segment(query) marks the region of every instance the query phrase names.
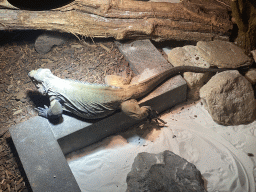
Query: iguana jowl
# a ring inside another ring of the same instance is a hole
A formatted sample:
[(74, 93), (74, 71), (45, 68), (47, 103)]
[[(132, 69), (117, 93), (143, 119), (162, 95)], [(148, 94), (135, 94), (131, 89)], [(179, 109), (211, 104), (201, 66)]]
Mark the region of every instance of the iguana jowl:
[[(188, 66), (181, 66), (172, 68), (143, 81), (135, 84), (127, 85), (121, 84), (115, 87), (111, 81), (106, 85), (84, 83), (82, 82), (59, 78), (51, 73), (50, 69), (41, 69), (33, 70), (28, 74), (31, 79), (41, 94), (49, 96), (50, 102), (50, 107), (40, 108), (42, 107), (37, 108), (39, 115), (48, 118), (52, 118), (61, 117), (63, 110), (73, 113), (85, 119), (97, 119), (105, 117), (120, 109), (129, 116), (135, 119), (143, 119), (149, 116), (152, 112), (150, 107), (145, 106), (139, 107), (136, 99), (144, 97), (146, 95), (154, 89), (165, 80), (180, 73), (187, 72), (194, 72), (198, 73), (211, 72), (218, 72), (226, 70), (224, 69), (212, 69)], [(114, 80), (118, 79), (118, 76), (111, 76)]]

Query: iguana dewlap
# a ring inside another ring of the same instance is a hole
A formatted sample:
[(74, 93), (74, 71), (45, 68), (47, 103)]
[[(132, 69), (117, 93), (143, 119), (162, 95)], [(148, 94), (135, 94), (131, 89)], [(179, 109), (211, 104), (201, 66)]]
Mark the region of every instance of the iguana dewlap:
[[(62, 79), (52, 74), (49, 69), (41, 69), (33, 70), (28, 74), (31, 79), (41, 94), (49, 96), (50, 102), (50, 108), (38, 108), (39, 115), (48, 118), (61, 117), (63, 110), (73, 113), (83, 118), (90, 119), (96, 119), (105, 117), (120, 109), (129, 116), (135, 119), (143, 119), (149, 116), (152, 108), (145, 106), (139, 107), (136, 99), (144, 97), (146, 95), (154, 89), (165, 80), (180, 73), (187, 72), (194, 72), (198, 73), (209, 72), (217, 72), (225, 70), (223, 69), (212, 69), (187, 66), (181, 66), (172, 68), (164, 72), (138, 83), (130, 85), (125, 85), (121, 83), (119, 85), (113, 81), (108, 82), (108, 85), (92, 84), (66, 79)], [(112, 76), (112, 79), (117, 80), (119, 76)]]

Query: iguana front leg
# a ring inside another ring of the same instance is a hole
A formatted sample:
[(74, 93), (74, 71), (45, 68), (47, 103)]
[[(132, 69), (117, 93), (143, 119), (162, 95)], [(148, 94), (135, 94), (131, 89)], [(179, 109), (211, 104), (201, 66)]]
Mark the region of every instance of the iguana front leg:
[(40, 107), (36, 108), (37, 112), (38, 110), (38, 115), (44, 117), (48, 119), (55, 119), (61, 117), (62, 113), (63, 113), (63, 109), (62, 106), (58, 100), (54, 99), (50, 101), (50, 107), (48, 108), (45, 104), (44, 108)]

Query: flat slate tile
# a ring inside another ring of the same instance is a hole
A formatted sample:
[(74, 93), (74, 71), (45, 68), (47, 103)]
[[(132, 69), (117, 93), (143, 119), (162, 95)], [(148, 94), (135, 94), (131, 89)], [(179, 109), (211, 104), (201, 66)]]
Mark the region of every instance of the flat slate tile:
[(49, 124), (48, 120), (38, 116), (30, 119), (27, 121), (10, 128), (9, 130), (21, 161), (31, 186), (33, 192), (45, 192), (43, 191), (52, 192), (77, 192), (81, 191), (73, 175), (61, 149), (52, 132)]
[[(62, 149), (63, 153), (66, 154), (73, 151), (89, 145), (98, 141), (106, 137), (117, 133), (123, 131), (132, 126), (140, 122), (131, 118), (127, 116), (122, 112), (119, 112), (115, 114), (99, 121), (95, 123), (81, 123), (80, 120), (72, 120), (72, 123), (70, 123), (70, 126), (75, 126), (77, 129), (77, 131), (71, 132), (65, 136), (57, 133), (59, 131), (55, 129), (55, 125), (51, 125), (54, 135), (61, 135), (61, 137), (55, 138), (58, 140), (59, 144)], [(149, 95), (140, 102), (140, 106), (145, 105), (152, 107), (159, 112), (161, 112), (177, 104), (185, 101), (186, 97), (186, 85), (181, 86), (177, 85), (179, 81), (178, 77), (174, 77), (174, 80), (168, 84), (163, 84), (154, 91), (159, 92), (162, 90), (167, 90), (169, 91), (159, 95), (152, 92), (153, 96)]]
[(127, 43), (121, 43), (117, 41), (115, 42), (121, 52), (129, 63), (134, 73), (138, 75), (142, 73), (145, 69), (153, 69), (158, 71), (159, 73), (168, 69), (172, 67), (173, 67), (161, 54), (151, 42), (150, 40), (136, 40), (138, 41), (134, 41)]

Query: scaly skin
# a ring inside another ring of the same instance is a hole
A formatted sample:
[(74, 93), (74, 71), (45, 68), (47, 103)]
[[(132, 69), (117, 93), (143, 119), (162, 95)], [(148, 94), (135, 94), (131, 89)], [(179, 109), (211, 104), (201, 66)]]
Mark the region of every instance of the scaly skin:
[(136, 101), (136, 99), (144, 97), (146, 95), (154, 89), (165, 80), (180, 73), (187, 72), (194, 72), (198, 73), (211, 72), (219, 72), (227, 69), (212, 69), (187, 66), (181, 66), (172, 68), (162, 73), (156, 75), (139, 83), (130, 85), (122, 85), (119, 87), (108, 85), (91, 84), (65, 79), (61, 79), (53, 75), (49, 69), (41, 69), (33, 70), (28, 74), (31, 79), (38, 89), (41, 94), (49, 96), (49, 98), (51, 103), (49, 108), (38, 108), (39, 115), (48, 118), (55, 118), (61, 116), (63, 110), (73, 113), (85, 119), (97, 119), (105, 117), (120, 109), (129, 116), (135, 119), (143, 119), (148, 117), (152, 112), (151, 108), (146, 106), (140, 107)]

